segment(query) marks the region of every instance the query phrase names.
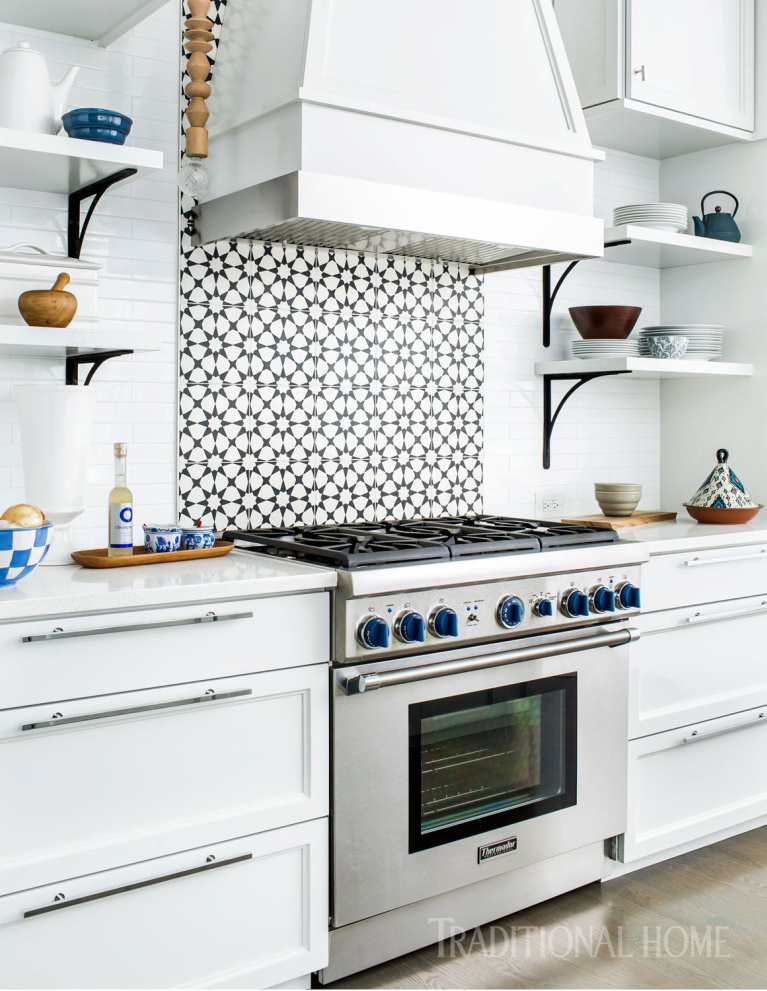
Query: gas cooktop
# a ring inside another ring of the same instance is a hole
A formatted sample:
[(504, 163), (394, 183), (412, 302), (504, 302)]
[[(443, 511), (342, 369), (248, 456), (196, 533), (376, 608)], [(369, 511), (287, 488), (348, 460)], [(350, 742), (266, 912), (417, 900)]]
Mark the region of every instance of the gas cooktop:
[(392, 564), (495, 554), (528, 553), (618, 542), (619, 537), (615, 531), (586, 526), (488, 515), (477, 515), (386, 522), (227, 531), (223, 538), (251, 544), (254, 550), (347, 569)]

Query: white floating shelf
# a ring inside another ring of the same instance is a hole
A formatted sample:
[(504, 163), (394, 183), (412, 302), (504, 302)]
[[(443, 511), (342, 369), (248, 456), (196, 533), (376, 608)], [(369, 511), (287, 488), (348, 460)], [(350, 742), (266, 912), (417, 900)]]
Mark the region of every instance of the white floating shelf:
[(57, 0), (0, 0), (0, 21), (23, 27), (69, 35), (97, 42), (104, 48), (161, 7), (168, 0), (83, 0), (69, 0), (65, 3)]
[(160, 350), (160, 338), (158, 334), (132, 331), (128, 334), (122, 331), (63, 329), (37, 327), (0, 325), (0, 355), (8, 357), (39, 357), (64, 358), (80, 354), (95, 354), (120, 350), (130, 350), (136, 353)]
[(124, 146), (59, 136), (40, 134), (0, 128), (0, 186), (68, 194), (126, 168), (137, 168), (137, 174), (130, 178), (135, 179), (162, 168), (163, 158), (162, 152), (129, 146)]
[(540, 375), (582, 375), (601, 372), (631, 372), (635, 377), (644, 378), (677, 379), (705, 376), (753, 376), (753, 366), (749, 364), (733, 363), (717, 361), (703, 361), (660, 359), (640, 357), (607, 357), (584, 360), (577, 359), (560, 361), (539, 362), (535, 364), (535, 374)]
[[(753, 249), (751, 245), (663, 231), (634, 225), (624, 225), (605, 229), (605, 260), (617, 263), (663, 269), (753, 257)], [(611, 242), (631, 239), (631, 244), (617, 245), (613, 247), (606, 247)]]

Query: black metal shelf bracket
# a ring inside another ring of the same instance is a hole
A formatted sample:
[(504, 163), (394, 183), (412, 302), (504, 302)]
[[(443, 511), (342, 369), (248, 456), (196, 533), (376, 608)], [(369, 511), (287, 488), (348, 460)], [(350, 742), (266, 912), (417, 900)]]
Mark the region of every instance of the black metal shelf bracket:
[(569, 264), (561, 275), (552, 292), (551, 285), (551, 265), (544, 265), (542, 273), (542, 295), (543, 331), (543, 346), (547, 348), (551, 345), (551, 316), (555, 299), (564, 281), (581, 259), (576, 259)]
[(67, 356), (65, 360), (65, 380), (67, 385), (79, 385), (79, 365), (84, 364), (92, 364), (87, 374), (84, 382), (86, 386), (90, 384), (96, 372), (104, 362), (112, 358), (133, 354), (133, 350), (116, 350), (97, 353), (86, 353)]
[[(586, 259), (576, 259), (569, 264), (561, 275), (552, 291), (551, 287), (552, 279), (550, 265), (544, 265), (542, 272), (542, 302), (543, 328), (542, 344), (547, 349), (551, 343), (551, 317), (555, 299), (563, 283), (579, 262)], [(630, 239), (624, 239), (605, 243), (604, 247), (608, 248), (632, 243)]]
[[(69, 194), (68, 201), (68, 257), (79, 259), (87, 229), (97, 204), (106, 191), (112, 186), (136, 174), (138, 170), (134, 168), (125, 168)], [(93, 197), (84, 220), (81, 225), (81, 205), (83, 201)]]
[[(561, 411), (569, 399), (581, 386), (594, 379), (610, 376), (626, 374), (632, 374), (627, 370), (581, 373), (544, 374), (543, 379), (543, 468), (548, 470), (551, 466), (551, 440), (555, 423)], [(552, 415), (552, 381), (574, 381), (573, 385), (563, 396)]]

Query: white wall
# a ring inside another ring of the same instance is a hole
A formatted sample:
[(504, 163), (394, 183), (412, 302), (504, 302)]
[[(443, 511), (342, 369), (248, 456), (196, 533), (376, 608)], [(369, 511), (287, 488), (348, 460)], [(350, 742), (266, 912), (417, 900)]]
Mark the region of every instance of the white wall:
[[(82, 40), (0, 24), (1, 50), (24, 40), (47, 56), (52, 80), (57, 81), (71, 64), (81, 65), (68, 107), (95, 106), (125, 111), (135, 121), (129, 142), (164, 152), (166, 167), (161, 174), (109, 191), (96, 209), (85, 243), (83, 257), (102, 264), (99, 311), (104, 330), (156, 330), (162, 335), (162, 349), (159, 353), (115, 359), (102, 367), (92, 384), (99, 398), (87, 498), (87, 510), (77, 523), (79, 545), (91, 547), (104, 546), (106, 537), (106, 497), (113, 484), (113, 442), (129, 442), (129, 484), (134, 493), (137, 523), (176, 518), (176, 459), (178, 256), (177, 142), (179, 105), (179, 0), (171, 0), (165, 7), (106, 50)], [(0, 510), (24, 497), (20, 444), (13, 393), (15, 383), (64, 382), (64, 361), (0, 358)], [(0, 187), (0, 247), (29, 240), (66, 255), (66, 197)]]
[[(594, 481), (641, 482), (644, 488), (640, 508), (652, 509), (660, 506), (659, 473), (659, 393), (657, 381), (618, 376), (587, 383), (571, 398), (556, 422), (552, 445), (552, 469), (542, 469), (542, 380), (533, 373), (534, 362), (569, 357), (569, 342), (578, 337), (567, 313), (568, 306), (608, 304), (640, 305), (644, 308), (636, 328), (660, 322), (659, 271), (611, 262), (581, 262), (570, 275), (557, 296), (552, 324), (552, 346), (547, 350), (541, 345), (541, 270), (537, 268), (486, 276), (486, 320), (485, 511), (533, 516), (536, 493), (558, 491), (564, 495), (564, 513), (599, 512), (593, 497)], [(595, 166), (595, 214), (610, 224), (614, 206), (658, 200), (659, 162), (609, 150), (606, 161)], [(555, 384), (555, 404), (570, 384)], [(552, 272), (554, 284), (565, 266), (557, 265)], [(614, 248), (608, 257), (620, 258), (620, 248)]]
[[(700, 197), (710, 189), (730, 189), (742, 203), (736, 218), (744, 242), (754, 245), (753, 259), (664, 270), (662, 282), (664, 320), (682, 323), (710, 322), (725, 325), (723, 360), (753, 362), (754, 378), (663, 382), (661, 387), (663, 504), (673, 508), (690, 498), (716, 462), (715, 451), (722, 446), (730, 450), (730, 462), (756, 501), (767, 502), (767, 442), (764, 435), (767, 422), (767, 197), (764, 186), (767, 173), (767, 140), (748, 144), (734, 144), (661, 162), (661, 186), (663, 198), (687, 204), (693, 214), (700, 214)], [(705, 205), (710, 212), (719, 201), (724, 211), (730, 210), (727, 197), (711, 197)]]

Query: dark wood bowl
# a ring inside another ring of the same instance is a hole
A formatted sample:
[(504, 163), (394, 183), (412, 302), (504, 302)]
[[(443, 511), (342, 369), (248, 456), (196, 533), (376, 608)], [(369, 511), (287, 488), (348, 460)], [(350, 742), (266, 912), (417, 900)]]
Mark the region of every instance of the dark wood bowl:
[(598, 306), (588, 306), (570, 307), (569, 313), (581, 337), (586, 340), (597, 339), (605, 339), (624, 340), (630, 335), (643, 308), (634, 306), (600, 305)]
[(739, 508), (702, 507), (683, 504), (689, 515), (698, 522), (712, 524), (744, 524), (753, 519), (764, 506), (760, 505), (755, 507)]

